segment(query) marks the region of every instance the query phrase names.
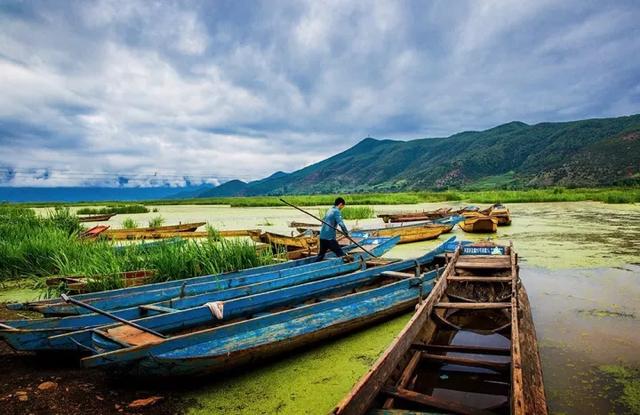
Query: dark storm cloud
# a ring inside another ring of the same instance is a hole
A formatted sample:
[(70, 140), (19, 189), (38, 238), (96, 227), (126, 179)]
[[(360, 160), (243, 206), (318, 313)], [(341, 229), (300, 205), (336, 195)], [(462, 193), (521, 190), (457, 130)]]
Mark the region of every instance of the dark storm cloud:
[(367, 136), (401, 139), (447, 135), (464, 130), (488, 128), (514, 119), (530, 123), (638, 113), (640, 92), (640, 7), (635, 1), (604, 3), (574, 0), (570, 1), (395, 2), (185, 1), (4, 2), (0, 7), (0, 164), (20, 172), (3, 178), (14, 184), (31, 184), (27, 169), (39, 169), (34, 183), (110, 183), (124, 185), (213, 181), (237, 177), (245, 180), (263, 177), (277, 170), (290, 171), (338, 152)]

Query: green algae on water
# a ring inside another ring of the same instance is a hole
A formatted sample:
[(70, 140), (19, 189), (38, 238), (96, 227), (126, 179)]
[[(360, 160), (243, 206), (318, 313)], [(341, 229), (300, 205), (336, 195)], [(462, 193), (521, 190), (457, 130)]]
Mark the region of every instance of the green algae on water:
[(623, 405), (629, 414), (640, 414), (640, 370), (630, 368), (618, 365), (603, 365), (598, 367), (600, 371), (612, 377), (615, 382), (622, 388), (621, 395), (617, 400), (621, 405)]
[(250, 414), (278, 414), (327, 413), (339, 402), (384, 350), (409, 319), (409, 313), (382, 324), (323, 345), (293, 354), (269, 364), (257, 368), (250, 367), (231, 377), (226, 376), (224, 380), (210, 384), (192, 393), (196, 404), (187, 410), (189, 415), (217, 413)]

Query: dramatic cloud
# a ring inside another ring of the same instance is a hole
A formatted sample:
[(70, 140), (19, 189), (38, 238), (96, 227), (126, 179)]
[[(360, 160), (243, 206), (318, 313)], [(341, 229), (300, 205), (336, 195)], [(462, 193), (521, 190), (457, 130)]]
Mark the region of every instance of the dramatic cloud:
[(623, 115), (640, 112), (640, 6), (636, 1), (605, 3), (593, 1), (388, 1), (274, 1), (254, 2), (108, 1), (64, 2), (8, 0), (0, 4), (0, 185), (60, 185), (97, 184), (137, 186), (154, 184), (217, 183), (234, 178), (257, 179), (279, 170), (292, 171), (345, 149), (366, 136), (401, 139), (447, 135), (464, 130), (483, 129), (514, 120), (530, 123)]

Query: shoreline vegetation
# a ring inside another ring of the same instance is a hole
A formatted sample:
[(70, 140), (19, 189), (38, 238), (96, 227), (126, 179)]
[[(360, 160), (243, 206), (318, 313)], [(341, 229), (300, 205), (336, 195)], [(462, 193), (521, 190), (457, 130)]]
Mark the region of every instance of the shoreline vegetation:
[[(346, 200), (348, 205), (387, 205), (450, 202), (460, 202), (484, 204), (503, 203), (569, 202), (594, 201), (611, 204), (640, 203), (640, 187), (618, 188), (569, 188), (556, 187), (540, 189), (470, 191), (458, 190), (387, 193), (355, 193), (342, 195)], [(284, 206), (279, 199), (283, 198), (293, 204), (301, 206), (311, 206), (332, 205), (337, 194), (313, 194), (310, 195), (256, 196), (173, 199), (166, 199), (142, 201), (135, 201), (139, 205), (155, 206), (168, 205), (227, 205), (233, 207), (271, 207)], [(69, 206), (95, 206), (110, 205), (117, 202), (110, 201), (86, 202), (37, 202), (9, 204), (13, 206), (34, 207)]]
[(0, 206), (0, 264), (0, 282), (11, 280), (33, 280), (35, 287), (43, 289), (45, 296), (57, 295), (64, 287), (47, 290), (42, 278), (56, 275), (88, 277), (88, 290), (93, 291), (120, 288), (125, 284), (119, 273), (144, 269), (156, 271), (151, 283), (244, 269), (272, 263), (273, 257), (270, 251), (257, 251), (254, 243), (244, 239), (221, 239), (207, 238), (200, 240), (183, 240), (179, 243), (163, 242), (155, 244), (152, 249), (142, 244), (121, 245), (105, 239), (89, 241), (78, 238), (78, 232), (82, 230), (77, 217), (67, 208), (59, 208), (45, 216), (39, 216), (32, 210), (24, 207)]

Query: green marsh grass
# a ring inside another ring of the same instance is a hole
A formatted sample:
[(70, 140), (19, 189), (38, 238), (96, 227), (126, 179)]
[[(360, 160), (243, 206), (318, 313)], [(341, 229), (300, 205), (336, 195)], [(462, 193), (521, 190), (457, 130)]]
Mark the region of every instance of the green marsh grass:
[(122, 227), (125, 229), (133, 229), (139, 227), (139, 225), (137, 221), (136, 221), (132, 218), (125, 218), (122, 222)]
[[(362, 219), (374, 218), (375, 214), (374, 209), (368, 206), (345, 206), (341, 211), (342, 217), (347, 220)], [(320, 209), (319, 212), (320, 217), (323, 218), (326, 214), (328, 209)]]
[(263, 251), (258, 253), (253, 242), (245, 239), (223, 239), (218, 241), (214, 239), (169, 241), (142, 249), (143, 245), (133, 244), (116, 251), (113, 241), (103, 240), (89, 241), (78, 239), (74, 224), (68, 217), (75, 218), (66, 210), (56, 211), (48, 217), (39, 217), (30, 209), (7, 206), (0, 206), (0, 264), (0, 280), (49, 276), (54, 275), (89, 276), (89, 290), (101, 290), (121, 287), (123, 283), (118, 275), (122, 272), (144, 269), (158, 270), (154, 281), (162, 281), (230, 271), (273, 263), (272, 253)]
[(150, 210), (143, 205), (137, 204), (131, 204), (129, 205), (110, 205), (106, 207), (102, 208), (84, 208), (78, 209), (76, 213), (81, 215), (84, 214), (108, 214), (112, 213), (123, 214), (130, 213), (128, 214), (144, 213), (148, 213)]
[(161, 226), (165, 223), (165, 219), (161, 216), (157, 216), (152, 218), (148, 221), (148, 227), (151, 228), (156, 228)]

